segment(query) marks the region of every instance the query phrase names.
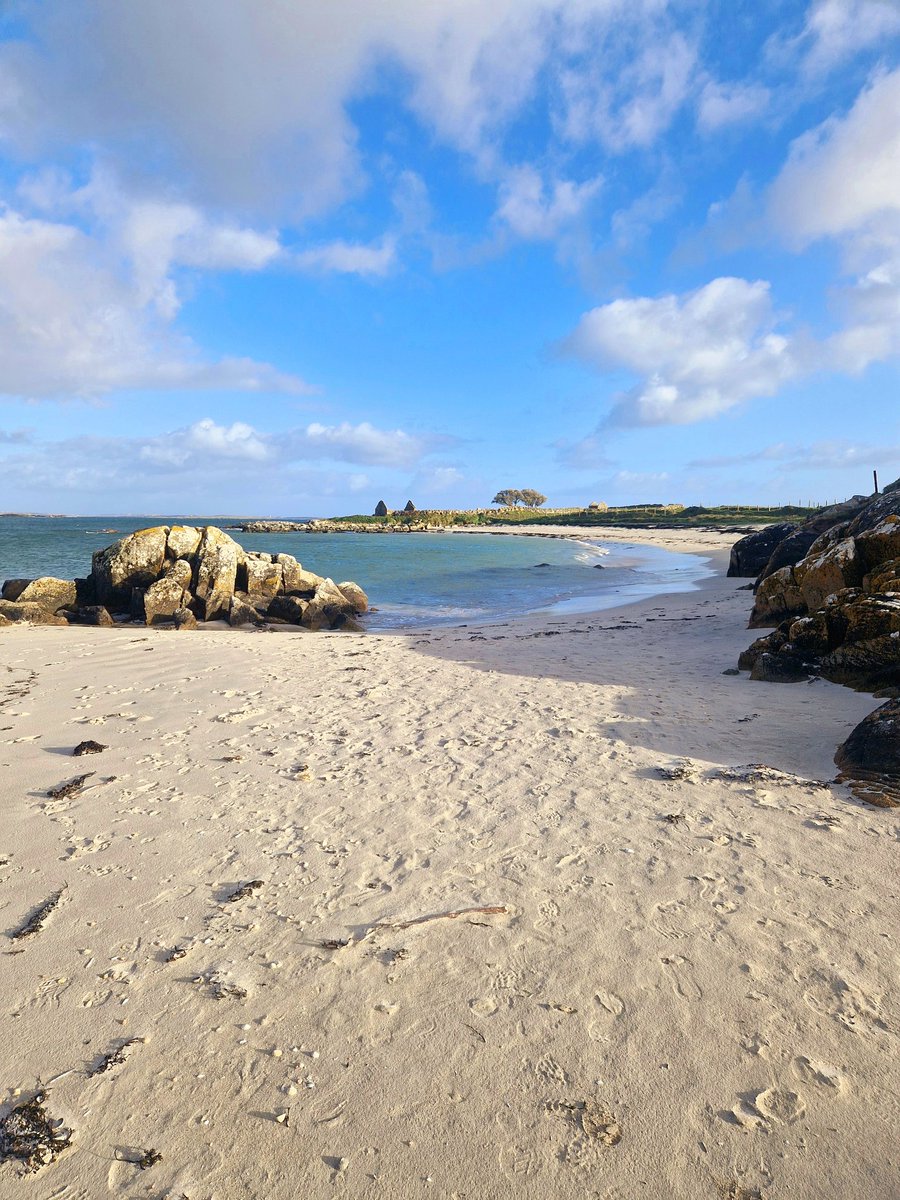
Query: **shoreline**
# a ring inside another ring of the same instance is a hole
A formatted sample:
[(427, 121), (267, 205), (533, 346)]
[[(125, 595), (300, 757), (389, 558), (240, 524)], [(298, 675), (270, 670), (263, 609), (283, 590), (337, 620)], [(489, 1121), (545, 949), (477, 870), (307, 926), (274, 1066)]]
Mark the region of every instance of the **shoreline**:
[[(833, 748), (878, 701), (827, 683), (765, 684), (725, 674), (748, 641), (746, 581), (714, 576), (693, 591), (644, 598), (593, 614), (529, 616), (465, 628), (224, 638), (207, 629), (176, 639), (151, 629), (17, 628), (3, 631), (7, 670), (0, 682), (0, 898), (10, 931), (65, 884), (57, 910), (5, 960), (3, 1076), (9, 1089), (51, 1080), (46, 1107), (75, 1132), (72, 1147), (40, 1172), (40, 1189), (94, 1195), (152, 1187), (154, 1194), (223, 1200), (390, 1196), (574, 1200), (589, 1193), (667, 1200), (780, 1195), (817, 1200), (823, 1192), (893, 1200), (897, 1170), (889, 1065), (896, 1048), (894, 965), (896, 812), (866, 808), (833, 780)], [(115, 1147), (154, 1149), (163, 1156), (145, 1178)], [(91, 1077), (90, 1063), (129, 1040), (121, 1065)], [(89, 737), (108, 747), (91, 758), (70, 758), (71, 747)], [(48, 798), (49, 789), (94, 771), (72, 795)], [(767, 763), (768, 776), (733, 769)]]

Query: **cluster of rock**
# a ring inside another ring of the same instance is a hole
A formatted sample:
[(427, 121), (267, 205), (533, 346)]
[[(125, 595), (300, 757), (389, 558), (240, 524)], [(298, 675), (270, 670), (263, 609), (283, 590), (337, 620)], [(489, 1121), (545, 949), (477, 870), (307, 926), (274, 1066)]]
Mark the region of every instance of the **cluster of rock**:
[(0, 594), (0, 625), (15, 623), (112, 625), (124, 620), (183, 629), (195, 628), (199, 621), (225, 620), (233, 626), (282, 623), (302, 626), (311, 630), (332, 629), (361, 630), (356, 617), (368, 609), (367, 595), (355, 582), (336, 583), (307, 570), (291, 555), (246, 551), (219, 527), (160, 526), (138, 531), (93, 554), (91, 574), (85, 579), (65, 580), (48, 577), (5, 581)]
[(800, 526), (775, 526), (746, 537), (733, 548), (729, 575), (757, 575), (750, 628), (775, 626), (771, 632), (757, 639), (739, 658), (738, 667), (750, 671), (751, 679), (775, 682), (800, 682), (817, 676), (891, 699), (863, 721), (837, 751), (835, 761), (860, 798), (886, 806), (900, 806), (900, 502), (900, 480), (872, 497), (855, 496), (847, 503), (822, 510)]
[(294, 522), (283, 520), (257, 520), (244, 522), (231, 528), (236, 528), (243, 532), (256, 533), (271, 533), (306, 532), (309, 523), (304, 522)]
[(768, 557), (757, 579), (750, 628), (775, 626), (773, 632), (758, 639), (739, 659), (740, 669), (749, 669), (753, 679), (791, 682), (819, 675), (836, 682), (871, 691), (900, 688), (900, 481), (881, 494), (858, 498), (822, 511), (797, 528), (782, 527), (784, 535), (771, 546), (772, 528), (743, 539), (733, 550), (732, 565), (749, 572), (768, 549)]

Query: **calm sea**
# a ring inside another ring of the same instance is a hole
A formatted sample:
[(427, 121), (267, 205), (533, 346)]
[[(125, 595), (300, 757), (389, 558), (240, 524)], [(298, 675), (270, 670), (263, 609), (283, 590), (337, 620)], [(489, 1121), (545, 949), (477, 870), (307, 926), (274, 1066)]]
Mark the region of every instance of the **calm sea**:
[[(309, 569), (338, 581), (355, 580), (368, 592), (371, 604), (379, 610), (366, 620), (372, 629), (486, 621), (542, 611), (577, 613), (607, 608), (643, 596), (688, 589), (711, 572), (705, 558), (646, 547), (525, 536), (461, 534), (245, 534), (232, 529), (231, 535), (247, 549), (291, 553)], [(46, 575), (68, 578), (89, 574), (92, 552), (137, 529), (157, 524), (229, 524), (224, 518), (162, 516), (82, 518), (0, 517), (0, 579)]]

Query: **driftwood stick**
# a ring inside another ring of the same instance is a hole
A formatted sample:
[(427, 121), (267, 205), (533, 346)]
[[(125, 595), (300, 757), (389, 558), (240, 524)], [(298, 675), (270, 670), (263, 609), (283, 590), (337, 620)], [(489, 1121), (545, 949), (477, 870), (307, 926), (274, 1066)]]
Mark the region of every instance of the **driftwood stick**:
[(383, 929), (398, 929), (402, 930), (414, 926), (441, 919), (455, 919), (461, 916), (476, 914), (496, 915), (509, 913), (506, 906), (479, 906), (466, 908), (460, 910), (440, 912), (419, 917), (403, 922), (385, 922), (372, 926), (372, 930)]

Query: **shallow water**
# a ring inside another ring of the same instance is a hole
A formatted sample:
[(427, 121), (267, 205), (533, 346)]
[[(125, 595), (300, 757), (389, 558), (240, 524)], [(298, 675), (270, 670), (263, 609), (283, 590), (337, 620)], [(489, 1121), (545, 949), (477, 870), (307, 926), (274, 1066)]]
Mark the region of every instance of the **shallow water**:
[[(647, 595), (688, 590), (711, 573), (706, 559), (652, 547), (528, 536), (456, 534), (247, 534), (230, 531), (245, 549), (291, 553), (311, 570), (339, 581), (353, 579), (366, 590), (375, 611), (366, 618), (367, 628), (382, 629), (427, 625), (475, 623), (538, 612), (573, 613), (595, 611)], [(156, 524), (228, 524), (219, 518), (161, 517), (46, 518), (0, 517), (0, 579), (49, 575), (70, 578), (89, 574), (92, 553), (132, 531)]]

